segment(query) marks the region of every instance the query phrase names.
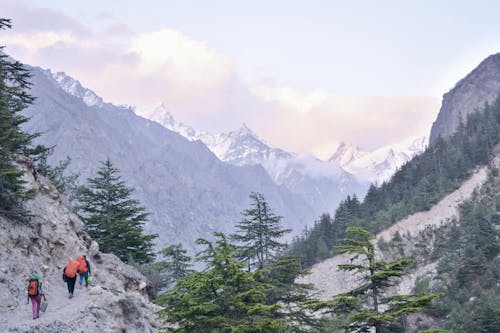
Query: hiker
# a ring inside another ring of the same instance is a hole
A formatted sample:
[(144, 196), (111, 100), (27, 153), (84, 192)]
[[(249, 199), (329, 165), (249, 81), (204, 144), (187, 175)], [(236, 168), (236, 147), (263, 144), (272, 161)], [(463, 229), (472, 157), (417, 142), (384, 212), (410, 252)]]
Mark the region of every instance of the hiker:
[(88, 288), (88, 279), (90, 272), (91, 274), (90, 264), (86, 257), (86, 255), (82, 255), (77, 258), (77, 261), (80, 263), (78, 271), (79, 277), (79, 284), (81, 288), (83, 285), (83, 280), (85, 280), (85, 287)]
[(66, 266), (63, 271), (63, 279), (67, 284), (67, 286), (69, 294), (69, 299), (73, 298), (74, 289), (76, 280), (76, 275), (79, 268), (80, 263), (77, 260), (73, 259), (69, 259), (69, 260)]
[(32, 308), (32, 313), (33, 319), (39, 318), (41, 303), (42, 297), (45, 297), (42, 292), (42, 284), (37, 273), (33, 273), (29, 280), (28, 287), (28, 304), (31, 298)]

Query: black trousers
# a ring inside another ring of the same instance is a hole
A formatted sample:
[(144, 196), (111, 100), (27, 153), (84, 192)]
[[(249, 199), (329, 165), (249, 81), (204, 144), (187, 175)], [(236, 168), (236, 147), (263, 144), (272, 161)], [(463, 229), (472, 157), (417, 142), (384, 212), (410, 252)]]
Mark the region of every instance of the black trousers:
[(76, 276), (73, 278), (66, 277), (66, 280), (68, 291), (71, 294), (73, 294), (76, 280)]

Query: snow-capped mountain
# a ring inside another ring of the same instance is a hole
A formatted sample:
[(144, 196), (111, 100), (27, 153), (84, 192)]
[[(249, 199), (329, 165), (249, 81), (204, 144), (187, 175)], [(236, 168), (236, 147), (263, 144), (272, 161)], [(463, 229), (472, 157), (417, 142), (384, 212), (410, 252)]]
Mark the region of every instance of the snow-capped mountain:
[(43, 70), (49, 79), (54, 79), (65, 92), (78, 98), (82, 100), (87, 106), (91, 107), (95, 106), (98, 107), (103, 107), (104, 103), (101, 97), (100, 97), (91, 90), (86, 88), (82, 86), (80, 82), (62, 72), (57, 72), (55, 73), (49, 70)]
[(369, 153), (370, 152), (362, 150), (356, 145), (348, 144), (344, 142), (340, 142), (335, 152), (327, 161), (332, 162), (338, 163), (342, 166), (347, 165), (355, 160), (356, 160)]
[(347, 171), (351, 173), (361, 180), (379, 184), (390, 179), (397, 169), (416, 155), (424, 151), (428, 143), (428, 137), (423, 137), (419, 138), (410, 138), (396, 144), (385, 146), (370, 152), (361, 150), (357, 146), (347, 144), (343, 142), (339, 144), (338, 148), (328, 161), (339, 163)]
[(200, 140), (221, 160), (237, 166), (252, 165), (261, 165), (267, 172), (276, 184), (284, 186), (293, 193), (299, 195), (312, 206), (317, 214), (334, 211), (340, 201), (350, 194), (355, 193), (361, 197), (367, 189), (367, 185), (359, 182), (350, 174), (342, 169), (338, 163), (322, 161), (312, 156), (298, 156), (297, 154), (273, 147), (256, 135), (247, 125), (243, 124), (239, 129), (227, 133), (213, 134), (202, 131), (198, 131), (183, 123), (177, 122), (163, 103), (135, 109), (136, 114), (157, 122), (165, 127), (182, 135), (191, 141)]
[(287, 162), (297, 156), (293, 153), (287, 152), (281, 149), (272, 147), (259, 137), (244, 123), (239, 129), (226, 133), (214, 134), (204, 131), (200, 131), (196, 130), (192, 127), (181, 122), (177, 122), (163, 103), (134, 109), (136, 114), (145, 118), (158, 122), (166, 128), (180, 134), (191, 141), (201, 140), (220, 160), (239, 166), (246, 165), (262, 165), (277, 183), (282, 171), (286, 166)]

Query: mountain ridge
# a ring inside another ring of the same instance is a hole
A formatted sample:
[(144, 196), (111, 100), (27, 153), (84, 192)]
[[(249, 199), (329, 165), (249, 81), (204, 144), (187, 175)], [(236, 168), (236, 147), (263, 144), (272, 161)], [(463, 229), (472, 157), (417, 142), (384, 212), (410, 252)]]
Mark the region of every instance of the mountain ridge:
[(100, 162), (108, 158), (120, 169), (123, 179), (137, 190), (132, 194), (143, 203), (151, 214), (146, 227), (147, 233), (159, 233), (158, 247), (181, 242), (192, 249), (195, 239), (199, 237), (211, 238), (213, 231), (232, 232), (234, 223), (240, 219), (240, 212), (247, 207), (250, 192), (262, 192), (271, 206), (283, 216), (285, 225), (297, 232), (314, 219), (313, 211), (308, 204), (285, 188), (275, 184), (261, 166), (235, 166), (222, 162), (200, 141), (190, 142), (182, 136), (161, 126), (155, 122), (137, 116), (131, 108), (109, 104), (88, 106), (82, 99), (66, 92), (55, 79), (51, 78), (41, 68), (30, 67), (33, 84), (31, 92), (36, 98), (35, 103), (23, 112), (30, 120), (23, 129), (29, 133), (38, 132), (45, 133), (35, 140), (47, 146), (55, 146), (54, 153), (49, 159), (49, 163), (55, 164), (69, 156), (73, 159), (68, 171), (81, 173), (80, 182), (94, 175)]

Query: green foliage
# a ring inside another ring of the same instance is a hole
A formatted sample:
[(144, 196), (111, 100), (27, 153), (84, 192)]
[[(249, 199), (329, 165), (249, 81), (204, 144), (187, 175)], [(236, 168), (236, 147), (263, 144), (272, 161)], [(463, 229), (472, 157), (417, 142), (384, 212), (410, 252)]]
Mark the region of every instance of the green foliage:
[(155, 262), (138, 265), (135, 266), (147, 277), (152, 288), (151, 293), (152, 298), (156, 298), (158, 296), (159, 292), (165, 289), (171, 289), (177, 280), (184, 278), (187, 274), (191, 272), (191, 257), (187, 256), (187, 252), (180, 244), (168, 246), (160, 251)]
[(431, 313), (435, 316), (441, 318), (446, 322), (445, 327), (454, 332), (500, 332), (500, 290), (497, 285), (500, 278), (500, 267), (498, 259), (500, 254), (500, 214), (500, 181), (497, 171), (493, 169), (488, 180), (472, 199), (462, 204), (460, 211), (460, 219), (449, 227), (435, 232), (433, 251), (431, 258), (439, 259), (437, 282), (430, 289), (446, 292), (445, 296), (437, 302)]
[[(25, 182), (22, 178), (23, 172), (15, 167), (14, 162), (17, 155), (23, 155), (29, 157), (35, 157), (46, 149), (42, 146), (30, 147), (32, 140), (39, 134), (29, 134), (21, 131), (21, 125), (29, 120), (19, 113), (35, 100), (28, 93), (31, 84), (29, 81), (30, 73), (22, 64), (16, 61), (10, 61), (3, 51), (4, 47), (0, 45), (0, 214), (19, 218), (28, 214), (23, 207), (23, 203), (32, 197), (34, 193), (24, 188)], [(10, 20), (0, 18), (0, 30), (11, 28)]]
[(364, 229), (357, 227), (349, 227), (346, 231), (348, 238), (342, 239), (342, 245), (338, 246), (335, 252), (351, 254), (350, 263), (338, 265), (339, 269), (346, 271), (351, 271), (361, 277), (361, 284), (356, 288), (344, 294), (340, 294), (330, 306), (336, 311), (348, 313), (349, 322), (346, 329), (357, 332), (369, 332), (371, 327), (375, 327), (375, 331), (379, 333), (385, 328), (389, 327), (401, 317), (409, 313), (423, 311), (438, 295), (419, 294), (387, 296), (385, 290), (396, 283), (396, 278), (401, 278), (413, 264), (413, 260), (407, 258), (391, 261), (376, 260), (375, 247), (373, 243), (374, 236)]
[(50, 166), (47, 162), (48, 156), (52, 153), (52, 149), (48, 149), (45, 153), (41, 155), (37, 162), (36, 168), (38, 172), (49, 179), (59, 192), (66, 195), (72, 201), (75, 197), (78, 186), (77, 181), (79, 174), (75, 173), (67, 174), (67, 169), (71, 162), (71, 158), (69, 156), (64, 160), (60, 161), (57, 166)]
[[(201, 238), (196, 243), (206, 248), (197, 255), (197, 260), (201, 262), (206, 269), (200, 272), (186, 270), (185, 264), (188, 257), (177, 247), (171, 247), (163, 253), (170, 255), (178, 263), (172, 289), (160, 296), (157, 302), (165, 308), (159, 313), (167, 322), (178, 326), (177, 332), (309, 332), (318, 325), (318, 319), (313, 316), (310, 293), (311, 286), (295, 283), (296, 278), (304, 273), (296, 256), (276, 254), (287, 246), (279, 242), (279, 238), (289, 231), (281, 228), (280, 223), (281, 217), (273, 214), (261, 194), (251, 193), (252, 207), (243, 212), (244, 219), (237, 224), (238, 233), (230, 237), (231, 240), (238, 240), (238, 244), (232, 244), (223, 233), (215, 233), (217, 240), (213, 243)], [(172, 269), (175, 265), (173, 262), (169, 264)]]
[(158, 235), (145, 235), (143, 231), (143, 225), (148, 215), (137, 199), (130, 199), (133, 189), (126, 186), (119, 175), (119, 171), (108, 158), (99, 169), (96, 178), (88, 178), (89, 186), (81, 186), (78, 191), (77, 196), (79, 204), (75, 209), (85, 224), (86, 230), (92, 238), (99, 243), (101, 251), (113, 253), (126, 262), (132, 261), (140, 264), (150, 262), (155, 257), (152, 251), (153, 240)]
[(265, 200), (263, 194), (251, 192), (250, 196), (251, 202), (251, 208), (242, 211), (243, 219), (236, 224), (236, 234), (231, 235), (231, 239), (238, 243), (238, 248), (242, 260), (246, 262), (249, 269), (253, 268), (262, 269), (269, 266), (278, 252), (287, 246), (279, 241), (285, 234), (290, 232), (290, 230), (281, 228), (280, 223), (282, 217), (274, 214)]
[(160, 296), (157, 303), (165, 307), (158, 313), (168, 322), (179, 326), (171, 330), (175, 332), (277, 332), (286, 329), (288, 325), (286, 318), (276, 318), (274, 314), (282, 307), (277, 304), (265, 305), (267, 285), (262, 282), (262, 272), (258, 270), (254, 272), (249, 272), (244, 269), (245, 264), (238, 260), (235, 248), (228, 241), (224, 234), (216, 233), (217, 240), (213, 243), (203, 239), (198, 239), (197, 244), (205, 246), (205, 250), (198, 255), (198, 259), (206, 264), (207, 268), (201, 272), (193, 272), (177, 281), (176, 287)]

